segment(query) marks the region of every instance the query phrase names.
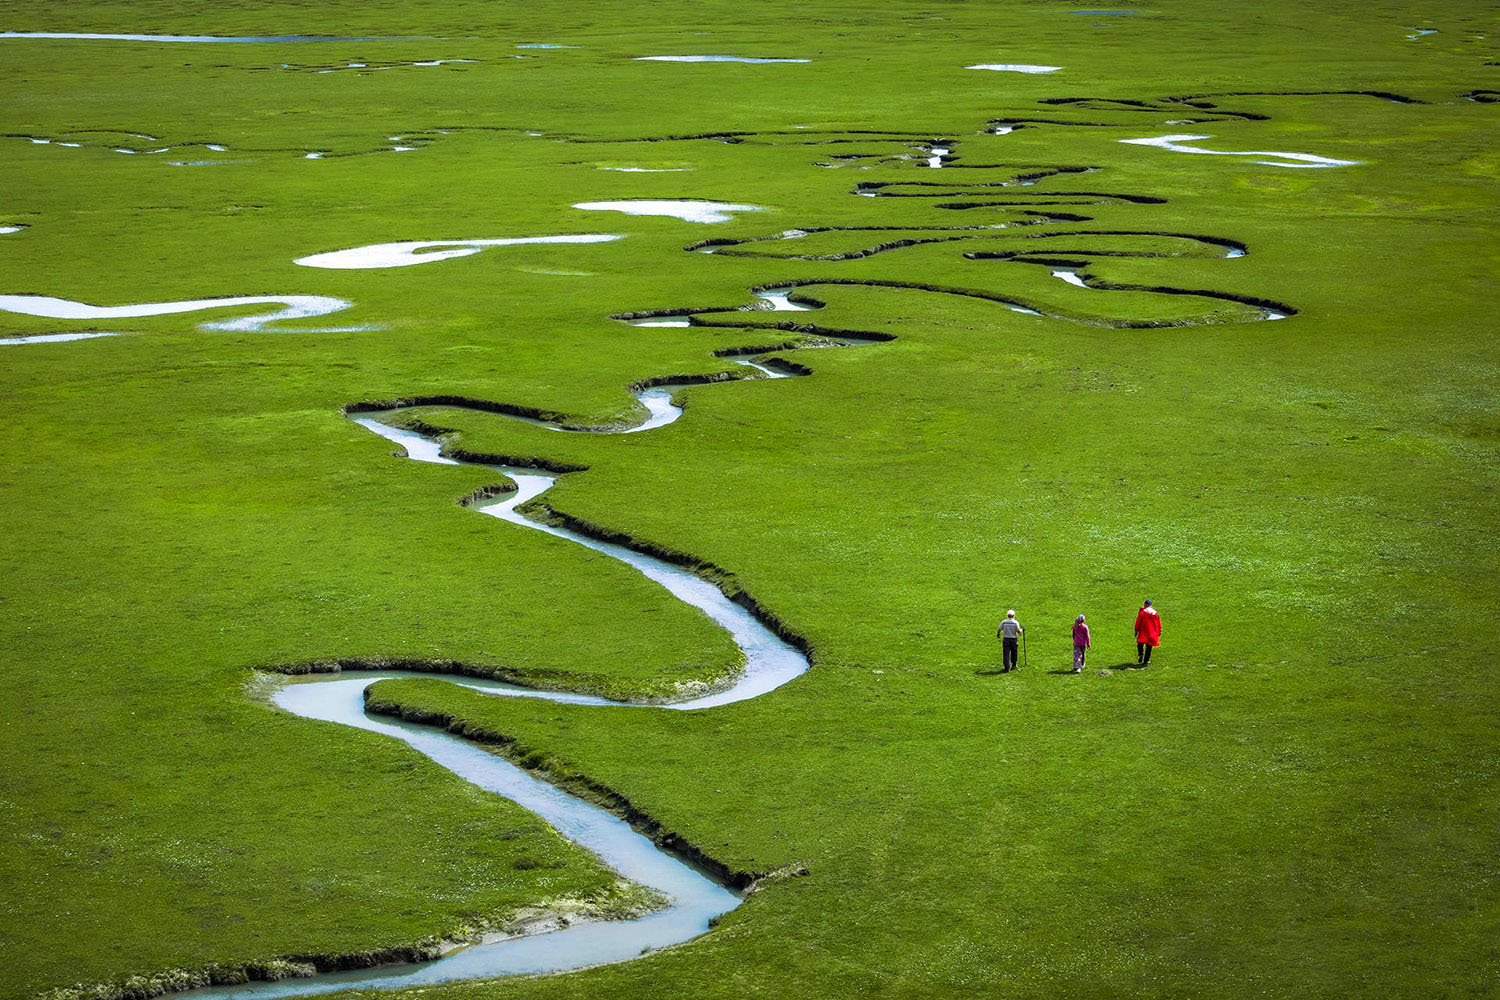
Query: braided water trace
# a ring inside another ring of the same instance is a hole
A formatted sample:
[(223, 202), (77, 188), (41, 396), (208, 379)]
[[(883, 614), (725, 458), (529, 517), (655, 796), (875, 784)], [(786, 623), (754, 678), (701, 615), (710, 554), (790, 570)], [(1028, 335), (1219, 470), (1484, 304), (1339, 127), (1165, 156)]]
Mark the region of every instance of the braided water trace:
[[(808, 645), (733, 583), (724, 570), (582, 522), (548, 508), (542, 498), (559, 478), (581, 468), (537, 459), (498, 461), (470, 457), (447, 446), (443, 433), (403, 412), (417, 406), (441, 406), (492, 413), (566, 433), (634, 434), (666, 428), (684, 416), (683, 392), (692, 385), (809, 375), (812, 369), (780, 356), (793, 351), (878, 344), (896, 339), (889, 333), (831, 328), (805, 321), (827, 304), (807, 294), (812, 287), (858, 286), (980, 299), (1030, 316), (1119, 329), (1223, 320), (1221, 316), (1158, 322), (1122, 321), (1054, 310), (998, 292), (909, 281), (820, 276), (754, 287), (752, 305), (667, 308), (616, 314), (613, 319), (638, 326), (782, 332), (779, 342), (721, 347), (713, 352), (737, 367), (708, 375), (656, 377), (630, 387), (644, 414), (630, 424), (603, 426), (524, 406), (447, 395), (349, 405), (351, 421), (401, 448), (403, 457), (420, 463), (480, 465), (504, 480), (474, 496), (466, 506), (515, 530), (537, 531), (563, 546), (580, 546), (626, 565), (713, 621), (741, 650), (745, 667), (721, 687), (683, 685), (676, 701), (652, 705), (525, 687), (453, 672), (343, 671), (298, 677), (275, 692), (276, 706), (307, 720), (343, 725), (401, 741), (462, 780), (511, 799), (596, 856), (622, 878), (657, 891), (665, 906), (635, 919), (583, 921), (540, 932), (452, 944), (431, 960), (356, 970), (340, 955), (302, 960), (319, 973), (301, 978), (209, 986), (191, 992), (201, 998), (278, 998), (359, 989), (397, 988), (520, 974), (562, 971), (622, 961), (698, 937), (743, 900), (740, 891), (751, 878), (682, 847), (683, 839), (615, 804), (615, 811), (570, 794), (485, 747), (435, 725), (366, 712), (367, 689), (376, 680), (416, 676), (441, 679), (492, 697), (540, 699), (589, 708), (631, 711), (698, 711), (769, 695), (811, 669)], [(1049, 203), (1155, 205), (1162, 199), (1116, 193), (1027, 191), (1005, 206), (1028, 205), (1015, 222), (968, 226), (812, 227), (765, 237), (705, 241), (686, 248), (711, 255), (775, 257), (824, 262), (851, 260), (929, 243), (967, 242), (969, 259), (1045, 265), (1055, 277), (1081, 289), (1142, 291), (1197, 296), (1249, 306), (1251, 319), (1276, 319), (1296, 311), (1289, 306), (1221, 292), (1108, 284), (1083, 271), (1091, 258), (1112, 256), (1226, 258), (1244, 256), (1246, 245), (1227, 238), (1181, 233), (1099, 229), (1038, 233), (1030, 227), (1092, 221), (1084, 216), (1034, 211)], [(537, 242), (607, 242), (612, 233), (566, 236), (488, 238), (383, 244), (319, 254), (297, 261), (308, 266), (395, 268), (471, 255), (488, 247)], [(879, 233), (877, 245), (834, 254), (779, 253), (781, 241), (845, 231)], [(958, 186), (968, 191), (1009, 187), (1098, 169), (1020, 167), (1012, 180)], [(959, 141), (933, 138), (924, 157), (897, 160), (924, 169), (950, 169)], [(853, 192), (879, 198), (944, 188), (936, 197), (952, 197), (952, 184), (863, 184)], [(245, 303), (244, 299), (155, 305), (167, 311)], [(1095, 247), (1094, 240), (1149, 239), (1145, 248)], [(870, 132), (870, 138), (910, 145), (910, 135)], [(285, 315), (255, 317), (260, 324)]]

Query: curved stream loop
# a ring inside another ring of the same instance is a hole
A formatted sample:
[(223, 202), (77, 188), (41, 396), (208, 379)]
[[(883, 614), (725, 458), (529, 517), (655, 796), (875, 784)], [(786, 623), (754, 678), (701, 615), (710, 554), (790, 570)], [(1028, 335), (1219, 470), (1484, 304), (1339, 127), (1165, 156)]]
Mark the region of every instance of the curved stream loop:
[[(821, 286), (853, 286), (922, 292), (992, 302), (1021, 314), (1120, 330), (1158, 329), (1229, 322), (1249, 322), (1285, 319), (1298, 313), (1293, 306), (1278, 301), (1214, 290), (1109, 282), (1086, 273), (1092, 257), (1155, 257), (1163, 254), (1116, 251), (1064, 251), (1083, 260), (1016, 252), (965, 252), (966, 259), (1033, 265), (1047, 268), (1052, 275), (1075, 287), (1096, 291), (1137, 292), (1204, 299), (1241, 307), (1246, 311), (1238, 316), (1215, 313), (1158, 320), (1113, 319), (1081, 312), (1057, 310), (1025, 298), (982, 289), (934, 285), (927, 283), (884, 279), (822, 278), (794, 279), (776, 288), (757, 291), (756, 296), (780, 295), (781, 305), (768, 298), (774, 310), (793, 309), (800, 311), (823, 308), (824, 303), (806, 295), (803, 290)], [(778, 330), (811, 334), (832, 342), (850, 345), (893, 339), (891, 335), (817, 327), (786, 321), (765, 324), (704, 318), (729, 313), (745, 313), (747, 309), (719, 308), (715, 309), (665, 310), (615, 316), (631, 325), (657, 327), (719, 327)], [(1245, 256), (1245, 246), (1227, 239), (1176, 234), (1141, 234), (1179, 236), (1209, 249), (1224, 260)], [(778, 347), (753, 352), (762, 355), (775, 354)], [(787, 346), (818, 346), (813, 343)]]
[[(661, 892), (670, 902), (666, 908), (629, 921), (584, 922), (540, 934), (487, 939), (427, 963), (327, 973), (304, 978), (192, 990), (197, 997), (278, 998), (356, 989), (387, 989), (510, 975), (562, 971), (628, 960), (648, 951), (688, 941), (707, 931), (713, 920), (740, 904), (743, 897), (676, 855), (659, 849), (652, 840), (603, 808), (579, 799), (472, 742), (436, 728), (365, 714), (364, 691), (375, 680), (406, 676), (442, 679), (492, 696), (542, 699), (559, 703), (641, 709), (698, 710), (754, 698), (780, 687), (809, 669), (808, 658), (711, 583), (688, 571), (631, 548), (533, 519), (520, 509), (551, 487), (560, 475), (531, 468), (488, 466), (514, 482), (516, 491), (498, 500), (474, 505), (480, 513), (584, 547), (624, 563), (720, 625), (745, 655), (745, 668), (730, 687), (681, 701), (649, 707), (565, 691), (546, 691), (455, 675), (390, 671), (352, 677), (320, 674), (288, 684), (272, 698), (280, 708), (305, 718), (337, 723), (398, 739), (467, 782), (508, 798), (543, 818), (563, 836), (590, 850), (618, 875)], [(351, 415), (353, 422), (402, 447), (410, 460), (437, 464), (465, 464), (443, 454), (438, 440), (381, 422), (392, 410)], [(632, 431), (672, 423), (683, 411), (668, 404)]]
[[(619, 875), (659, 891), (670, 901), (667, 908), (633, 920), (580, 923), (544, 933), (482, 941), (426, 963), (321, 974), (302, 978), (194, 990), (199, 997), (271, 998), (325, 993), (354, 988), (396, 988), (527, 973), (555, 972), (628, 960), (645, 951), (695, 939), (742, 900), (740, 896), (603, 809), (572, 796), (476, 744), (440, 729), (365, 713), (365, 692), (373, 679), (414, 675), (385, 672), (352, 677), (319, 674), (287, 684), (273, 696), (276, 706), (301, 717), (344, 725), (400, 740), (465, 781), (510, 799), (542, 817), (564, 836), (590, 850)], [(513, 482), (516, 490), (498, 499), (472, 502), (479, 513), (596, 552), (631, 567), (722, 627), (743, 652), (746, 667), (729, 687), (653, 708), (684, 711), (730, 704), (771, 692), (810, 669), (809, 659), (758, 616), (705, 579), (644, 552), (534, 517), (529, 507), (565, 473), (505, 465), (487, 466)], [(750, 311), (738, 307), (662, 310), (615, 316), (638, 325), (694, 325), (787, 330), (797, 335), (781, 345), (727, 348), (714, 353), (754, 369), (746, 378), (807, 374), (807, 369), (766, 357), (776, 352), (834, 344), (853, 345), (895, 339), (887, 334), (835, 331), (789, 322), (768, 326), (748, 321), (755, 311), (800, 312), (823, 306), (800, 292), (811, 285), (853, 285), (925, 291), (980, 298), (1039, 315), (1025, 303), (990, 292), (889, 281), (825, 278), (787, 282), (753, 291), (761, 301)], [(297, 263), (333, 267), (396, 267), (451, 258), (518, 241), (477, 239), (382, 244), (305, 257)], [(498, 412), (560, 431), (634, 433), (668, 426), (684, 413), (671, 394), (691, 380), (659, 380), (634, 388), (647, 417), (623, 429), (587, 428), (501, 406), (446, 398), (427, 402)], [(354, 423), (402, 447), (407, 459), (436, 464), (467, 464), (445, 454), (438, 438), (384, 422), (401, 407), (354, 406), (347, 411)], [(538, 690), (464, 676), (424, 673), (495, 697), (524, 697), (578, 705), (647, 708), (571, 692)], [(695, 204), (686, 214), (682, 205), (636, 201), (575, 206), (673, 215), (697, 222), (721, 221), (713, 215), (756, 209), (746, 205)], [(1099, 233), (1069, 235), (1167, 235), (1193, 243), (1198, 254), (1240, 256), (1245, 248), (1234, 241), (1189, 234)], [(1057, 278), (1083, 288), (1132, 288), (1087, 280), (1073, 261), (1032, 258), (1020, 262), (1047, 265)], [(124, 313), (34, 296), (0, 297), (0, 307), (58, 308)], [(237, 299), (120, 308), (164, 312), (271, 300), (295, 308), (287, 299)], [(1228, 298), (1262, 307), (1262, 318), (1279, 318), (1267, 303), (1210, 292), (1157, 288), (1140, 290)], [(944, 167), (954, 147), (933, 142), (927, 165)], [(539, 237), (538, 242), (603, 242), (611, 236)], [(962, 239), (992, 227), (932, 227)], [(700, 321), (703, 313), (738, 313), (738, 320)], [(706, 242), (714, 250), (768, 239)], [(769, 239), (796, 239), (818, 230), (793, 230)], [(713, 382), (734, 377), (722, 373), (696, 379)]]
[[(464, 780), (511, 799), (542, 817), (562, 835), (587, 848), (621, 876), (660, 891), (671, 901), (667, 908), (635, 920), (581, 923), (546, 933), (484, 941), (427, 963), (331, 973), (274, 983), (256, 983), (198, 991), (205, 996), (270, 998), (322, 993), (351, 988), (391, 988), (518, 974), (561, 971), (631, 959), (641, 952), (691, 940), (707, 931), (715, 919), (739, 904), (741, 897), (682, 859), (658, 849), (650, 839), (607, 811), (578, 799), (471, 742), (441, 730), (364, 713), (364, 694), (373, 676), (326, 675), (286, 685), (273, 699), (279, 707), (302, 717), (338, 723), (399, 739)], [(708, 580), (645, 553), (530, 516), (526, 506), (540, 497), (565, 473), (503, 465), (488, 466), (515, 483), (514, 493), (473, 504), (479, 513), (589, 549), (628, 565), (722, 626), (745, 655), (745, 670), (730, 687), (657, 708), (694, 710), (746, 700), (776, 689), (809, 669), (808, 658)], [(646, 325), (688, 325), (702, 312), (736, 312), (745, 318), (712, 324), (754, 329), (749, 317), (758, 312), (801, 312), (821, 308), (823, 304), (798, 293), (805, 285), (846, 283), (828, 279), (761, 288), (752, 292), (760, 302), (750, 309), (697, 310), (620, 316), (622, 321)], [(672, 395), (688, 382), (662, 382), (638, 386), (633, 393), (647, 412), (643, 421), (617, 430), (573, 426), (563, 421), (501, 410), (495, 411), (560, 432), (635, 433), (671, 425), (684, 413)], [(440, 439), (384, 423), (398, 408), (350, 413), (353, 422), (402, 447), (408, 459), (437, 464), (465, 464), (443, 453)], [(490, 241), (389, 244), (337, 252), (343, 266), (400, 266), (418, 250), (476, 249)], [(451, 675), (420, 674), (440, 678), (494, 696), (535, 698), (578, 705), (644, 707), (571, 692), (545, 691)], [(799, 366), (769, 367), (766, 354), (832, 342), (847, 345), (875, 342), (836, 330), (819, 341), (722, 352), (766, 377), (807, 373)], [(1210, 254), (1243, 252), (1233, 241), (1186, 237)], [(928, 288), (956, 294), (977, 294), (1030, 313), (1025, 305), (990, 293)], [(1059, 267), (1053, 275), (1081, 287), (1089, 287), (1074, 271)], [(916, 287), (897, 282), (869, 282), (890, 287)], [(404, 675), (380, 672), (373, 679)]]
[[(771, 692), (810, 669), (808, 658), (708, 580), (648, 554), (531, 517), (522, 509), (549, 489), (561, 473), (511, 466), (487, 466), (515, 483), (515, 491), (499, 499), (472, 504), (478, 512), (528, 530), (534, 530), (618, 560), (702, 612), (727, 632), (746, 658), (743, 670), (728, 688), (652, 707), (571, 692), (541, 690), (458, 675), (389, 671), (359, 676), (317, 675), (288, 684), (272, 698), (276, 705), (298, 716), (350, 726), (400, 740), (464, 780), (509, 799), (544, 818), (561, 835), (593, 852), (618, 875), (661, 892), (670, 902), (666, 908), (629, 921), (584, 922), (544, 933), (484, 940), (427, 963), (326, 973), (304, 978), (194, 990), (196, 997), (279, 998), (352, 989), (387, 989), (510, 975), (556, 972), (628, 960), (648, 951), (688, 941), (706, 932), (715, 919), (740, 904), (741, 896), (602, 808), (575, 797), (488, 750), (442, 730), (364, 712), (364, 693), (374, 680), (406, 676), (443, 679), (492, 696), (532, 698), (568, 704), (691, 711), (734, 703)], [(382, 422), (400, 410), (351, 412), (353, 422), (400, 446), (411, 461), (447, 465), (467, 464), (444, 454), (439, 439)], [(646, 420), (613, 433), (633, 433), (673, 424), (684, 412), (671, 398), (676, 383), (639, 388), (634, 395), (649, 411)], [(755, 293), (775, 311), (799, 311), (814, 307), (790, 301), (790, 290), (774, 288)], [(597, 431), (529, 417), (506, 414), (559, 431)], [(770, 377), (787, 376), (750, 360), (738, 359)]]

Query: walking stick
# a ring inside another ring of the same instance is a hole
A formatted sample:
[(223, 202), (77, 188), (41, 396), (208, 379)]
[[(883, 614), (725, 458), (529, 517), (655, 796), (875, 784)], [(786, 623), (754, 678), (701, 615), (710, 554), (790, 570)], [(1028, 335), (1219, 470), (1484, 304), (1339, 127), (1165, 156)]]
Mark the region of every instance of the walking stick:
[(1023, 666), (1024, 666), (1029, 668), (1029, 658), (1026, 647), (1025, 632), (1023, 628), (1021, 637), (1023, 650)]

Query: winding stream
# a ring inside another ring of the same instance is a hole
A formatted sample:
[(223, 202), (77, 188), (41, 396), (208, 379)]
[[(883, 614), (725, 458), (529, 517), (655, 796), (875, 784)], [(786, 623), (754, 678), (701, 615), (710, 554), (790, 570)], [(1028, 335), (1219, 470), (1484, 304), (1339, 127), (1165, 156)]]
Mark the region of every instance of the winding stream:
[[(643, 552), (539, 519), (527, 508), (566, 474), (504, 465), (482, 465), (515, 484), (514, 492), (470, 505), (480, 514), (615, 559), (709, 617), (743, 652), (745, 667), (727, 688), (687, 690), (682, 701), (648, 706), (563, 691), (540, 690), (464, 676), (396, 671), (318, 674), (291, 680), (271, 698), (278, 708), (302, 718), (343, 725), (399, 740), (464, 781), (513, 801), (547, 821), (562, 836), (592, 852), (620, 877), (656, 890), (669, 901), (664, 909), (631, 920), (593, 920), (522, 936), (492, 935), (433, 960), (189, 991), (197, 998), (279, 998), (357, 989), (391, 989), (523, 974), (558, 972), (631, 960), (646, 951), (690, 941), (708, 931), (715, 919), (739, 906), (742, 897), (676, 854), (664, 850), (610, 811), (571, 795), (484, 747), (439, 728), (365, 713), (365, 693), (374, 680), (403, 677), (437, 678), (483, 694), (616, 709), (692, 711), (748, 700), (775, 690), (811, 668), (806, 656), (708, 580)], [(158, 315), (256, 304), (279, 305), (279, 311), (203, 324), (209, 330), (258, 331), (275, 321), (322, 315), (350, 307), (351, 302), (324, 296), (260, 296), (102, 307), (37, 295), (0, 295), (0, 310), (50, 318), (93, 319)], [(298, 265), (338, 269), (396, 268), (462, 257), (499, 245), (613, 242), (618, 234), (588, 234), (382, 243), (315, 254), (295, 260)], [(804, 333), (816, 329), (816, 337), (775, 347), (729, 347), (715, 353), (754, 372), (722, 372), (707, 377), (785, 378), (808, 369), (766, 358), (797, 347), (869, 344), (858, 331), (831, 331), (784, 322), (780, 325), (696, 321), (692, 310), (662, 310), (617, 317), (631, 325), (671, 327), (701, 325)], [(984, 299), (1028, 315), (1044, 315), (1026, 304), (995, 293), (896, 280), (805, 279), (757, 290), (755, 306), (698, 310), (720, 316), (819, 309), (821, 302), (792, 298), (802, 289), (818, 285), (859, 285)], [(720, 223), (764, 206), (688, 199), (632, 199), (575, 203), (575, 209), (670, 217), (693, 223)], [(644, 418), (626, 428), (589, 428), (508, 412), (503, 415), (560, 432), (633, 434), (670, 426), (685, 412), (672, 396), (687, 383), (640, 385), (632, 393), (645, 410)], [(350, 412), (350, 421), (400, 447), (411, 461), (447, 465), (469, 464), (443, 454), (441, 440), (383, 422), (398, 410)], [(1239, 244), (1205, 237), (1116, 231), (1064, 233), (1058, 237), (1105, 236), (1181, 237), (1240, 256)], [(1116, 288), (1228, 299), (1255, 306), (1264, 320), (1287, 316), (1268, 304), (1219, 293), (1100, 284)], [(1082, 289), (1093, 288), (1070, 260), (1021, 260), (1048, 266), (1053, 277)], [(954, 141), (932, 138), (921, 144), (929, 169), (952, 165)], [(742, 243), (804, 238), (816, 228), (699, 247), (708, 254)], [(110, 336), (101, 332), (14, 338), (14, 343)], [(933, 241), (902, 236), (859, 255)], [(1049, 73), (1058, 68), (1005, 64), (970, 68)], [(727, 61), (727, 57), (642, 57), (670, 61)], [(1001, 228), (997, 225), (928, 228), (952, 232)], [(1325, 160), (1306, 154), (1249, 154)], [(1027, 174), (1012, 183), (1027, 184), (1044, 175)], [(888, 184), (855, 192), (875, 196)], [(850, 227), (897, 233), (894, 227)], [(1073, 196), (1130, 199), (1084, 192)], [(1346, 160), (1295, 165), (1341, 165)], [(1207, 137), (1171, 136), (1166, 141)]]
[[(651, 840), (605, 810), (578, 799), (478, 745), (434, 727), (366, 715), (364, 694), (372, 680), (401, 676), (435, 676), (491, 696), (537, 698), (568, 704), (644, 708), (572, 692), (544, 691), (450, 675), (379, 673), (352, 678), (335, 673), (290, 683), (274, 696), (275, 705), (300, 717), (346, 725), (398, 739), (462, 779), (507, 798), (542, 817), (563, 836), (588, 849), (622, 877), (657, 890), (671, 900), (667, 908), (633, 920), (584, 922), (543, 933), (481, 941), (426, 962), (195, 991), (199, 996), (277, 998), (343, 990), (393, 988), (530, 973), (553, 972), (628, 960), (648, 950), (688, 941), (708, 931), (714, 919), (739, 905), (741, 897), (678, 857), (658, 849)], [(655, 707), (670, 710), (697, 710), (753, 698), (780, 687), (809, 669), (807, 658), (706, 579), (641, 552), (531, 517), (526, 506), (547, 492), (563, 474), (510, 466), (487, 466), (516, 484), (514, 493), (473, 506), (481, 514), (600, 553), (625, 564), (707, 616), (727, 632), (745, 656), (745, 671), (726, 689)], [(341, 268), (397, 267), (473, 254), (487, 246), (527, 242), (600, 242), (613, 237), (594, 233), (586, 236), (387, 243), (299, 258), (301, 265)], [(382, 422), (398, 410), (350, 414), (354, 423), (400, 446), (409, 460), (436, 464), (465, 464), (442, 453), (441, 440)], [(683, 415), (672, 397), (679, 384), (639, 387), (633, 394), (646, 410), (646, 417), (628, 428), (604, 433), (636, 433), (668, 426)], [(749, 209), (709, 202), (585, 203), (574, 207), (648, 211), (698, 221), (713, 221), (718, 212)], [(760, 311), (784, 312), (817, 309), (821, 303), (792, 299), (801, 283), (754, 290)], [(691, 325), (691, 313), (665, 313), (621, 319), (640, 326)], [(747, 353), (732, 359), (768, 378), (791, 374), (766, 366), (763, 354)], [(506, 415), (561, 432), (601, 432), (517, 414)], [(1090, 288), (1074, 268), (1052, 267), (1052, 276), (1081, 288)], [(951, 149), (933, 145), (928, 164), (938, 168)], [(1034, 312), (1020, 303), (1006, 302), (1012, 309)]]
[[(355, 989), (388, 989), (511, 975), (562, 971), (628, 960), (647, 951), (687, 941), (707, 931), (714, 919), (739, 905), (743, 898), (677, 856), (657, 848), (651, 840), (608, 811), (569, 794), (478, 745), (437, 728), (364, 713), (364, 691), (373, 681), (398, 677), (436, 677), (492, 696), (536, 698), (560, 703), (640, 709), (697, 710), (749, 699), (776, 689), (809, 669), (808, 659), (714, 585), (688, 571), (625, 547), (532, 519), (519, 509), (551, 487), (560, 475), (526, 468), (493, 466), (517, 486), (515, 493), (475, 507), (480, 513), (584, 547), (624, 563), (705, 614), (726, 631), (745, 655), (745, 668), (731, 687), (668, 705), (643, 706), (568, 692), (539, 690), (454, 675), (393, 672), (317, 675), (288, 684), (272, 698), (277, 706), (300, 717), (346, 725), (398, 739), (467, 782), (507, 798), (543, 818), (563, 836), (588, 849), (620, 876), (660, 891), (671, 901), (666, 908), (632, 920), (586, 922), (523, 937), (494, 937), (451, 952), (431, 962), (320, 974), (312, 977), (194, 990), (193, 997), (279, 998)], [(402, 447), (410, 460), (438, 464), (465, 464), (441, 454), (439, 441), (380, 422), (378, 413), (352, 416), (353, 422)], [(643, 430), (673, 422), (682, 410), (670, 407), (630, 430)]]
[[(548, 490), (562, 474), (507, 466), (490, 466), (516, 483), (517, 491), (498, 500), (475, 506), (476, 511), (518, 526), (560, 538), (618, 560), (668, 590), (673, 596), (700, 610), (727, 632), (746, 657), (745, 668), (733, 685), (724, 690), (681, 701), (650, 707), (673, 710), (695, 710), (738, 702), (770, 692), (810, 669), (806, 657), (771, 631), (748, 610), (732, 601), (713, 584), (689, 571), (618, 544), (601, 541), (569, 529), (532, 519), (519, 509)], [(383, 424), (373, 414), (352, 417), (356, 423), (403, 447), (411, 460), (441, 464), (464, 464), (441, 454), (439, 443), (417, 433)], [(495, 693), (579, 704), (647, 707), (565, 692), (551, 692), (499, 685)], [(673, 422), (682, 410), (674, 408), (675, 413), (656, 426)]]
[[(545, 691), (457, 675), (397, 672), (317, 675), (289, 683), (272, 698), (277, 706), (300, 717), (346, 725), (398, 739), (467, 782), (508, 798), (540, 816), (563, 836), (588, 849), (620, 876), (659, 891), (671, 901), (666, 908), (628, 921), (592, 921), (519, 937), (491, 937), (428, 962), (321, 974), (310, 977), (194, 990), (192, 997), (276, 998), (324, 993), (353, 988), (386, 989), (512, 975), (562, 971), (628, 960), (647, 951), (687, 941), (706, 932), (714, 919), (739, 905), (743, 898), (674, 854), (665, 852), (623, 820), (552, 785), (482, 747), (440, 729), (365, 713), (363, 692), (375, 680), (407, 676), (438, 678), (493, 696), (543, 699), (559, 703), (641, 709), (649, 707), (564, 691)], [(479, 513), (586, 548), (624, 563), (721, 626), (745, 655), (744, 669), (729, 688), (650, 708), (683, 711), (709, 708), (757, 697), (779, 687), (810, 669), (809, 660), (748, 611), (702, 577), (641, 552), (534, 519), (521, 508), (547, 491), (562, 474), (509, 466), (488, 466), (515, 483), (515, 493), (474, 506)], [(400, 446), (411, 461), (447, 465), (465, 464), (443, 454), (439, 440), (380, 421), (395, 410), (351, 415), (352, 422)], [(616, 433), (641, 432), (674, 423), (684, 411), (671, 400), (674, 385), (639, 389), (634, 395), (649, 411), (646, 420)], [(789, 300), (791, 289), (771, 288), (754, 293), (777, 312), (813, 308)], [(749, 357), (734, 359), (771, 377), (787, 377)], [(528, 418), (519, 418), (564, 432), (577, 429)]]

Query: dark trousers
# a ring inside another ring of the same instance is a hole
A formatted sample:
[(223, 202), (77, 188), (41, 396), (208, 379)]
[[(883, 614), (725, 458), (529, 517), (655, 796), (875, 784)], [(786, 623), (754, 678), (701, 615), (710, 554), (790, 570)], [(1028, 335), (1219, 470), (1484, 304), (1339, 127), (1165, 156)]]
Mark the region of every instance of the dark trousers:
[(1149, 663), (1151, 656), (1153, 646), (1147, 643), (1138, 642), (1138, 663), (1144, 665)]
[(1016, 668), (1018, 660), (1018, 650), (1019, 644), (1017, 638), (1004, 637), (1002, 643), (1003, 670), (1011, 670)]

